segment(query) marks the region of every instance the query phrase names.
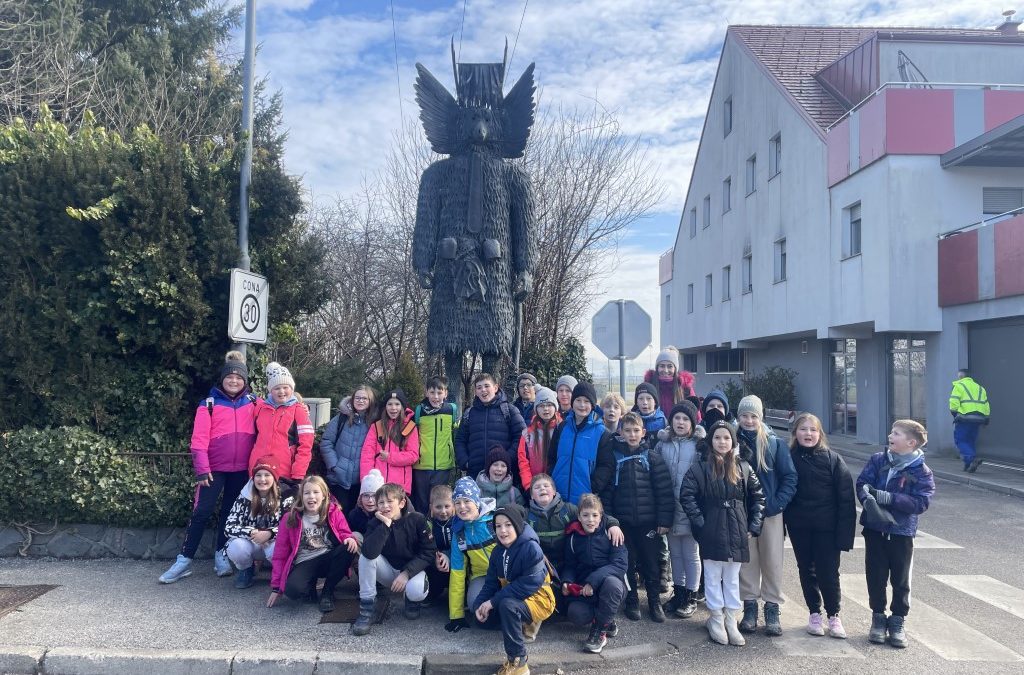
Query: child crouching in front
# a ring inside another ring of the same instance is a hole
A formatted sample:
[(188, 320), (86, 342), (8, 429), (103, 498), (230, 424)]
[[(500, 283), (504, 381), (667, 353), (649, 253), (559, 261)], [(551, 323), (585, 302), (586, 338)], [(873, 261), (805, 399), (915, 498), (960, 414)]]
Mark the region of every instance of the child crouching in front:
[(253, 586), (256, 561), (268, 561), (272, 559), (279, 523), (285, 511), (291, 507), (292, 497), (282, 501), (278, 481), (278, 469), (271, 456), (267, 456), (257, 461), (253, 469), (253, 477), (244, 487), (232, 506), (225, 525), (225, 533), (227, 537), (226, 554), (238, 570), (234, 584), (236, 588), (244, 589)]
[(430, 603), (447, 594), (449, 585), (450, 559), (452, 540), (452, 531), (455, 519), (452, 488), (447, 485), (436, 485), (430, 491), (430, 516), (429, 523), (436, 548), (435, 563), (427, 568), (428, 584), (428, 593), (427, 602)]
[(579, 626), (590, 626), (590, 633), (584, 645), (585, 650), (599, 654), (607, 643), (607, 638), (618, 634), (615, 617), (626, 592), (625, 577), (627, 566), (627, 551), (620, 542), (617, 546), (608, 537), (608, 525), (600, 498), (590, 493), (581, 496), (577, 521), (568, 526), (565, 550), (565, 563), (561, 571), (562, 593), (570, 598), (567, 613), (570, 621)]
[[(874, 643), (888, 643), (891, 647), (904, 648), (908, 646), (904, 625), (910, 606), (911, 578), (914, 539), (916, 535), (919, 516), (928, 509), (935, 490), (933, 473), (925, 462), (922, 447), (927, 443), (927, 432), (924, 426), (913, 420), (896, 420), (888, 437), (889, 445), (887, 451), (874, 454), (863, 469), (856, 482), (856, 493), (864, 508), (861, 518), (865, 543), (865, 566), (870, 608), (873, 612), (869, 640)], [(891, 615), (886, 617), (887, 586), (892, 585)], [(869, 518), (869, 512), (879, 512), (887, 518), (875, 520)], [(868, 500), (874, 501), (880, 509), (869, 509)]]
[(455, 512), (457, 517), (452, 529), (452, 544), (450, 549), (449, 606), (449, 622), (444, 626), (447, 632), (456, 633), (470, 626), (465, 617), (465, 606), (474, 607), (473, 602), (483, 587), (489, 564), (491, 554), (496, 544), (493, 521), (494, 500), (489, 498), (481, 499), (479, 487), (473, 479), (467, 476), (457, 480), (453, 492)]
[(525, 640), (529, 635), (535, 636), (541, 623), (554, 612), (555, 600), (548, 568), (535, 533), (525, 521), (525, 511), (520, 505), (509, 505), (497, 510), (493, 519), (497, 544), (491, 556), (484, 585), (472, 604), (477, 620), (486, 628), (498, 628), (502, 630), (506, 660), (500, 671), (504, 675), (529, 675)]
[(304, 479), (298, 487), (299, 498), (279, 523), (277, 542), (274, 549), (271, 591), (266, 607), (273, 607), (281, 593), (293, 600), (316, 599), (316, 584), (319, 577), (325, 580), (319, 599), (319, 609), (325, 613), (333, 611), (335, 606), (334, 591), (338, 583), (347, 575), (354, 554), (358, 552), (358, 545), (338, 504), (331, 497), (326, 483), (318, 476), (311, 476)]
[[(389, 592), (404, 593), (405, 599), (404, 616), (411, 621), (419, 618), (420, 604), (427, 596), (427, 568), (435, 563), (436, 548), (426, 517), (413, 509), (402, 486), (394, 483), (386, 483), (376, 492), (377, 506), (374, 520), (369, 523), (364, 539), (359, 560), (359, 615), (351, 627), (351, 634), (360, 636), (368, 634), (373, 620), (383, 621), (389, 602)], [(378, 582), (384, 586), (383, 593), (378, 593)]]

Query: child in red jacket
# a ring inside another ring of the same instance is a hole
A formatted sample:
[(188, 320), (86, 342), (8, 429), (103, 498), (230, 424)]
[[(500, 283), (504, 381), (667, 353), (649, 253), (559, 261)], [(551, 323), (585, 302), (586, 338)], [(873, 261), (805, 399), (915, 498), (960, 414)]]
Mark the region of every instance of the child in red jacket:
[(295, 395), (295, 381), (287, 368), (273, 361), (266, 368), (269, 395), (266, 400), (256, 401), (255, 422), (257, 438), (249, 459), (250, 472), (258, 459), (270, 455), (279, 468), (282, 499), (295, 496), (299, 482), (304, 478), (310, 463), (314, 434), (314, 430), (305, 405), (301, 404)]
[(321, 578), (325, 580), (319, 599), (319, 609), (325, 613), (333, 611), (335, 606), (334, 590), (339, 582), (346, 576), (359, 547), (337, 502), (331, 497), (326, 483), (318, 476), (311, 476), (302, 481), (299, 487), (300, 498), (294, 501), (289, 511), (280, 521), (272, 560), (273, 566), (270, 595), (266, 607), (273, 607), (281, 593), (293, 600), (314, 599), (317, 580)]

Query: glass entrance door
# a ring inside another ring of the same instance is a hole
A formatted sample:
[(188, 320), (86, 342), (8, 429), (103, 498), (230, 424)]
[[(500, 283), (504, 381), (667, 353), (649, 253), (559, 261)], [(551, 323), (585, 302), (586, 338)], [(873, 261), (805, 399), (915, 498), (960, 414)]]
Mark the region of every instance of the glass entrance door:
[(903, 335), (892, 339), (890, 343), (890, 424), (897, 419), (913, 419), (923, 424), (926, 423), (927, 390), (926, 385), (926, 339)]
[(830, 432), (846, 435), (855, 435), (857, 430), (856, 361), (856, 339), (843, 339), (834, 341), (834, 350), (831, 354), (831, 404), (832, 416)]

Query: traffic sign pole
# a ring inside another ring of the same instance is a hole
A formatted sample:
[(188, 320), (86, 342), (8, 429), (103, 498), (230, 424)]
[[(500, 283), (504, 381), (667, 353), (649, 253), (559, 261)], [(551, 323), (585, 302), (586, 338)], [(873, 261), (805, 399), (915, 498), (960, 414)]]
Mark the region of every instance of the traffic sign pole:
[(625, 397), (625, 374), (626, 368), (625, 347), (624, 342), (625, 338), (624, 323), (624, 314), (625, 300), (621, 299), (617, 301), (618, 309), (618, 316), (619, 368), (620, 379), (619, 388), (620, 396)]
[[(248, 205), (252, 166), (253, 128), (253, 74), (255, 54), (255, 0), (246, 0), (245, 26), (242, 125), (242, 132), (245, 138), (245, 147), (241, 169), (239, 195), (239, 220), (237, 238), (239, 253), (239, 269), (250, 272)], [(234, 345), (235, 349), (246, 355), (246, 343), (239, 342)]]

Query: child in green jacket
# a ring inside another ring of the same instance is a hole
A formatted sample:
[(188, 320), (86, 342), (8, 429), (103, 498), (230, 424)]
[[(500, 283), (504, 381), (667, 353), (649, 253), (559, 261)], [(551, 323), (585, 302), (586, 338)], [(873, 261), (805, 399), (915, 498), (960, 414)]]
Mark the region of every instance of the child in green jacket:
[(447, 400), (447, 387), (443, 379), (435, 376), (426, 381), (424, 400), (416, 406), (414, 416), (420, 440), (420, 458), (413, 466), (412, 497), (413, 506), (420, 513), (429, 513), (431, 491), (434, 486), (453, 483), (455, 475), (454, 432), (458, 425), (459, 417), (457, 406)]

